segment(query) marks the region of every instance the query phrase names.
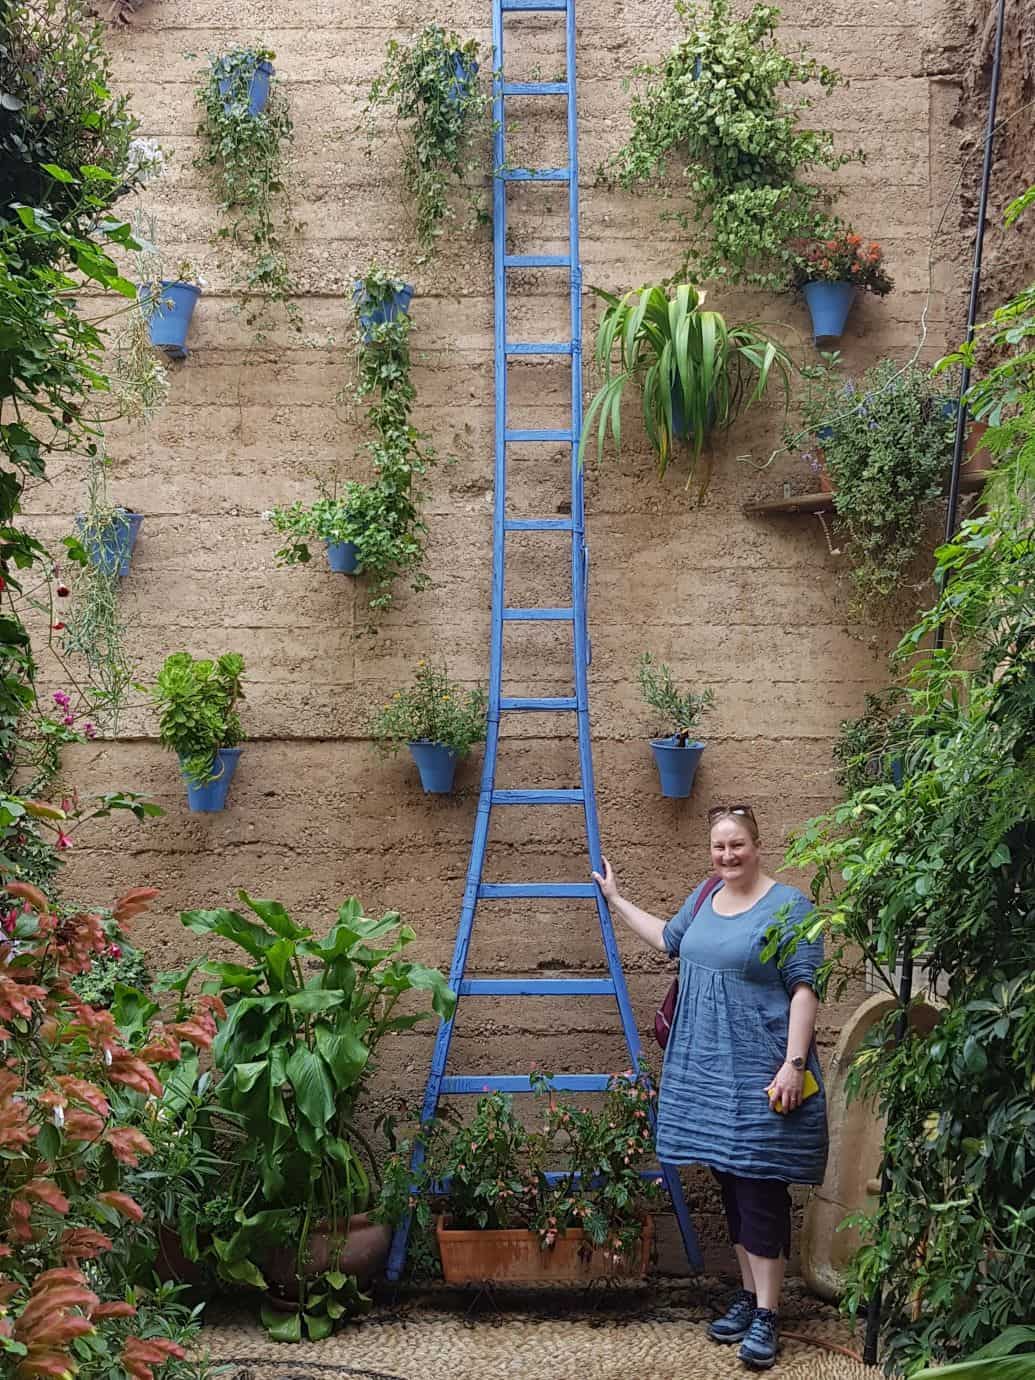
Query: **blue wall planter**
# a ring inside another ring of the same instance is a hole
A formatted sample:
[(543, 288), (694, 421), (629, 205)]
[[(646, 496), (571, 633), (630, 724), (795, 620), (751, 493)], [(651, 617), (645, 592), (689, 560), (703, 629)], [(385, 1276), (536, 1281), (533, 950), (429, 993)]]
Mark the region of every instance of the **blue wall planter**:
[[(358, 313), (364, 339), (369, 342), (372, 337), (373, 327), (407, 314), (414, 291), (413, 285), (405, 284), (402, 289), (394, 294), (390, 302), (383, 305), (371, 305)], [(368, 301), (362, 281), (357, 280), (354, 284), (353, 300), (360, 308)]]
[(202, 785), (198, 785), (185, 776), (187, 783), (188, 805), (191, 812), (218, 812), (224, 809), (230, 785), (238, 764), (242, 747), (220, 749), (217, 753), (216, 770), (218, 774), (213, 780)]
[[(193, 313), (202, 290), (197, 285), (178, 281), (163, 280), (159, 285), (158, 298), (148, 316), (151, 344), (163, 350), (170, 358), (185, 359), (188, 355), (186, 342)], [(138, 299), (146, 301), (151, 291), (150, 287), (140, 287), (138, 291)]]
[(426, 740), (416, 740), (408, 744), (419, 771), (422, 786), (425, 793), (447, 793), (452, 790), (457, 761), (454, 751), (446, 746)]
[(651, 740), (650, 744), (660, 777), (662, 797), (675, 799), (689, 797), (698, 763), (705, 746), (704, 742), (689, 742), (684, 746), (680, 746), (677, 735), (669, 738)]
[[(256, 116), (262, 112), (268, 100), (271, 78), (275, 69), (268, 60), (263, 59), (258, 62), (250, 77), (248, 87), (248, 113), (252, 116)], [(224, 99), (225, 106), (229, 109), (233, 103), (228, 97), (234, 82), (234, 75), (229, 73), (219, 79), (219, 90)]]
[(843, 332), (856, 292), (856, 286), (849, 282), (808, 282), (802, 288), (811, 316), (815, 342), (839, 339)]
[(449, 94), (447, 98), (449, 104), (455, 105), (467, 94), (474, 83), (478, 70), (478, 63), (472, 59), (468, 59), (460, 50), (451, 53), (450, 60), (453, 77)]
[[(109, 525), (86, 540), (84, 544), (91, 564), (107, 573), (124, 576), (129, 573), (131, 557), (143, 518), (142, 514), (118, 508)], [(76, 519), (76, 526), (82, 534), (85, 518), (80, 514)]]
[(347, 541), (337, 542), (329, 541), (325, 543), (329, 566), (332, 572), (351, 574), (356, 572), (358, 561), (358, 554), (356, 544)]

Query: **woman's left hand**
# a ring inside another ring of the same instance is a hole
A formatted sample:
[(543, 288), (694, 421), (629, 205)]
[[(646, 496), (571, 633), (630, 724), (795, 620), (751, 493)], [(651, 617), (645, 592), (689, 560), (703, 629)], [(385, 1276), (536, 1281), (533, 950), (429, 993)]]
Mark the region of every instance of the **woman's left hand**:
[(766, 1090), (771, 1106), (779, 1102), (783, 1113), (793, 1112), (801, 1105), (804, 1079), (804, 1071), (796, 1068), (789, 1062), (784, 1062), (771, 1083)]

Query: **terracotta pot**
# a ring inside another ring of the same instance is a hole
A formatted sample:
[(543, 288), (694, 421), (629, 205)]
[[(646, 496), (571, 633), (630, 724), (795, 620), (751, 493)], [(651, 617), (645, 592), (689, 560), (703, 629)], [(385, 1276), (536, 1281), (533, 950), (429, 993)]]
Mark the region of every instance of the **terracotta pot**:
[(444, 1279), (452, 1285), (486, 1281), (522, 1283), (536, 1281), (583, 1281), (601, 1278), (644, 1277), (650, 1264), (654, 1230), (653, 1217), (643, 1218), (642, 1237), (630, 1255), (615, 1263), (607, 1252), (590, 1244), (581, 1229), (571, 1229), (558, 1237), (552, 1248), (542, 1249), (537, 1233), (520, 1229), (488, 1230), (453, 1230), (444, 1217), (437, 1220), (436, 1233)]
[(833, 493), (833, 484), (826, 464), (825, 453), (821, 447), (816, 447), (814, 453), (817, 465), (818, 492), (828, 494)]
[[(163, 1224), (159, 1226), (157, 1233), (158, 1250), (154, 1265), (155, 1271), (162, 1281), (199, 1286), (210, 1280), (211, 1276), (202, 1262), (189, 1260), (183, 1252), (179, 1235), (174, 1229)], [(206, 1243), (198, 1242), (202, 1247)]]
[[(321, 1221), (310, 1231), (307, 1254), (303, 1267), (305, 1278), (315, 1278), (328, 1269), (338, 1268), (343, 1274), (355, 1276), (362, 1288), (383, 1271), (391, 1239), (391, 1228), (383, 1224), (371, 1222), (367, 1214), (356, 1214), (349, 1218), (346, 1232), (340, 1224), (336, 1235), (331, 1221)], [(297, 1246), (279, 1246), (270, 1249), (263, 1261), (262, 1271), (270, 1285), (282, 1298), (293, 1299), (297, 1297)]]

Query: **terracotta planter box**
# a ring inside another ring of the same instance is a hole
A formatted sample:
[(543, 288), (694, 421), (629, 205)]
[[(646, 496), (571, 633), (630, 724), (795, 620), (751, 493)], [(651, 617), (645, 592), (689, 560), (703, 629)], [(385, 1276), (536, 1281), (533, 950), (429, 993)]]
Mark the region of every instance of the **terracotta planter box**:
[(436, 1232), (444, 1279), (449, 1284), (479, 1283), (485, 1281), (520, 1283), (543, 1281), (585, 1281), (603, 1278), (643, 1278), (650, 1264), (654, 1231), (653, 1218), (645, 1217), (641, 1239), (631, 1255), (615, 1263), (604, 1249), (591, 1247), (582, 1229), (571, 1229), (558, 1236), (553, 1248), (543, 1249), (537, 1234), (523, 1229), (485, 1230), (453, 1230), (442, 1217), (437, 1221)]

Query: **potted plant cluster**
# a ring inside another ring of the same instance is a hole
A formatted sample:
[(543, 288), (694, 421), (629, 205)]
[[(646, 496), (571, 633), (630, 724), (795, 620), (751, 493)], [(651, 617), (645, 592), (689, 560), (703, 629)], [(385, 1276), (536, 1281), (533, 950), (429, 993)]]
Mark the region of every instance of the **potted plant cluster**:
[(172, 277), (156, 277), (143, 282), (138, 288), (139, 307), (147, 319), (152, 345), (162, 350), (170, 359), (187, 359), (189, 352), (186, 344), (195, 307), (205, 285), (205, 280), (189, 260), (183, 260), (178, 264)]
[(159, 741), (177, 754), (187, 784), (189, 809), (193, 812), (222, 811), (242, 750), (243, 731), (236, 705), (243, 696), (244, 658), (236, 653), (226, 653), (215, 660), (194, 658), (187, 652), (170, 654), (159, 673), (151, 695), (159, 710)]
[(686, 798), (690, 795), (695, 774), (705, 744), (694, 738), (701, 717), (714, 706), (714, 694), (709, 688), (697, 693), (691, 689), (681, 692), (674, 683), (669, 666), (656, 663), (651, 653), (644, 652), (638, 664), (638, 679), (644, 702), (657, 713), (659, 726), (670, 730), (669, 734), (651, 739), (650, 745), (659, 774), (662, 795), (667, 798)]
[[(186, 912), (180, 919), (192, 933), (237, 945), (245, 961), (209, 961), (200, 965), (205, 987), (215, 986), (228, 1011), (212, 1047), (218, 1105), (236, 1122), (240, 1135), (223, 1228), (214, 1230), (209, 1250), (222, 1279), (268, 1291), (262, 1320), (278, 1341), (328, 1336), (337, 1321), (370, 1308), (361, 1288), (383, 1267), (390, 1232), (366, 1216), (378, 1193), (377, 1158), (356, 1120), (362, 1093), (384, 1040), (430, 1017), (451, 1018), (456, 1000), (440, 972), (399, 956), (416, 936), (395, 911), (371, 919), (354, 897), (345, 902), (323, 939), (292, 919), (279, 902), (252, 898), (242, 891), (238, 896), (249, 913), (225, 909)], [(416, 1009), (409, 993), (422, 994), (427, 1006)]]
[[(692, 462), (686, 488), (690, 487), (706, 439), (715, 427), (728, 428), (744, 408), (761, 399), (774, 372), (783, 382), (785, 399), (789, 399), (790, 359), (781, 347), (752, 324), (729, 326), (720, 313), (702, 308), (706, 295), (688, 284), (678, 284), (671, 295), (662, 285), (648, 285), (619, 297), (594, 289), (608, 304), (596, 333), (595, 360), (604, 380), (587, 409), (580, 447), (580, 459), (596, 422), (598, 459), (602, 457), (608, 430), (620, 449), (622, 404), (628, 387), (639, 391), (646, 434), (657, 457), (658, 473), (664, 475), (678, 440), (686, 442)], [(705, 471), (698, 486), (703, 495), (708, 477)]]
[(531, 1083), (543, 1106), (539, 1124), (530, 1130), (515, 1116), (510, 1096), (492, 1091), (479, 1098), (469, 1124), (448, 1109), (416, 1129), (412, 1137), (401, 1143), (385, 1168), (377, 1217), (395, 1224), (413, 1212), (418, 1227), (427, 1233), (433, 1221), (443, 1275), (447, 1283), (557, 1281), (644, 1275), (650, 1262), (653, 1237), (651, 1208), (660, 1193), (659, 1184), (641, 1173), (653, 1161), (653, 1136), (650, 1117), (652, 1093), (646, 1080), (629, 1071), (613, 1076), (597, 1110), (560, 1099), (546, 1074), (533, 1073)]
[(936, 383), (925, 370), (886, 359), (864, 372), (857, 380), (844, 377), (835, 360), (830, 367), (814, 366), (808, 392), (800, 406), (805, 428), (822, 441), (822, 463), (832, 489), (832, 504), (845, 533), (859, 610), (899, 590), (908, 566), (924, 544), (929, 511), (942, 492), (949, 468), (955, 419), (946, 411)]
[(287, 566), (311, 561), (309, 541), (316, 540), (324, 542), (329, 566), (333, 573), (357, 574), (359, 566), (359, 554), (355, 539), (357, 532), (356, 522), (349, 506), (348, 494), (324, 493), (308, 507), (298, 500), (288, 506), (280, 505), (263, 514), (277, 532), (286, 538), (285, 545), (275, 553), (278, 562)]
[(252, 118), (260, 115), (265, 108), (269, 97), (271, 79), (274, 72), (272, 61), (276, 54), (272, 50), (256, 48), (238, 49), (214, 59), (211, 64), (211, 70), (228, 114), (245, 113)]
[[(389, 40), (384, 68), (372, 82), (365, 107), (370, 154), (385, 147), (378, 117), (383, 107), (391, 110), (404, 147), (403, 178), (409, 199), (415, 208), (417, 241), (425, 255), (430, 253), (443, 229), (443, 222), (452, 216), (448, 195), (451, 182), (461, 182), (476, 166), (468, 151), (472, 139), (490, 104), (477, 81), (479, 46), (474, 40), (465, 41), (437, 25), (428, 25), (408, 42)], [(482, 215), (480, 200), (472, 198), (472, 211)]]
[(815, 342), (837, 340), (842, 335), (851, 307), (859, 291), (867, 291), (881, 298), (891, 292), (894, 285), (884, 266), (883, 252), (879, 244), (872, 242), (867, 244), (847, 226), (833, 224), (828, 233), (803, 244), (793, 268), (792, 284), (804, 295), (811, 317)]
[(422, 659), (418, 664), (414, 685), (396, 692), (370, 720), (369, 731), (379, 750), (387, 755), (395, 755), (405, 743), (417, 765), (424, 793), (449, 793), (452, 789), (457, 762), (465, 757), (475, 743), (484, 740), (487, 703), (485, 692), (480, 688), (467, 691), (449, 679), (447, 672)]

